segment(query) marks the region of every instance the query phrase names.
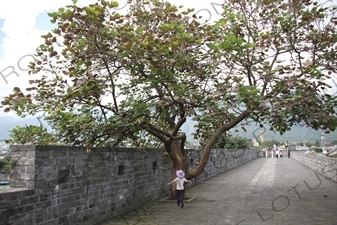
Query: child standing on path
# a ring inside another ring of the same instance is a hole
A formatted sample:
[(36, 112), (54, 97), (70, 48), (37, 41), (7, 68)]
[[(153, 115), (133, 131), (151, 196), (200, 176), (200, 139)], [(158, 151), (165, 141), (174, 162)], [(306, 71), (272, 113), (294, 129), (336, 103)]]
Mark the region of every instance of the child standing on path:
[(184, 188), (184, 184), (185, 182), (192, 183), (192, 181), (185, 178), (185, 173), (181, 170), (177, 170), (176, 173), (177, 177), (173, 180), (171, 182), (167, 183), (167, 185), (171, 185), (172, 183), (176, 182), (177, 198), (177, 204), (179, 207), (181, 203), (181, 208), (185, 207), (184, 206), (183, 197)]

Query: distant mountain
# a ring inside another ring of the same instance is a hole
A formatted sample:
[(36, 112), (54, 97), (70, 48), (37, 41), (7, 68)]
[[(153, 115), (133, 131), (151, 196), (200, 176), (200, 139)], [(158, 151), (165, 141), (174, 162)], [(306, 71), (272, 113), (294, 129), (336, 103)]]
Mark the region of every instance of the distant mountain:
[[(299, 126), (295, 126), (289, 131), (282, 135), (276, 132), (270, 131), (268, 125), (264, 128), (260, 128), (256, 125), (245, 126), (246, 132), (242, 131), (241, 127), (231, 129), (231, 134), (235, 136), (236, 135), (246, 138), (251, 139), (259, 139), (261, 130), (264, 140), (276, 140), (282, 142), (295, 143), (304, 142), (308, 141), (312, 143), (321, 140), (321, 133), (324, 133), (323, 129), (318, 131), (304, 127)], [(35, 117), (23, 118), (17, 117), (5, 116), (0, 118), (0, 141), (9, 138), (10, 132), (8, 132), (17, 126), (40, 125), (41, 123), (49, 129), (51, 128), (47, 124), (47, 122), (42, 119), (39, 120)], [(193, 138), (192, 134), (195, 129), (194, 126), (195, 122), (189, 119), (188, 119), (181, 129), (187, 134), (187, 141), (190, 143), (198, 143)], [(325, 135), (325, 139), (327, 143), (337, 140), (337, 131)], [(237, 130), (237, 132), (234, 131)]]
[[(277, 132), (269, 131), (270, 126), (265, 126), (265, 128), (260, 128), (257, 126), (252, 125), (247, 127), (246, 126), (247, 132), (242, 131), (242, 130), (238, 132), (238, 135), (243, 137), (259, 139), (262, 133), (264, 140), (276, 140), (281, 142), (296, 143), (302, 142), (303, 143), (308, 142), (312, 143), (317, 141), (321, 142), (321, 134), (325, 132), (324, 130), (315, 130), (311, 128), (307, 128), (303, 126), (293, 126), (291, 130), (286, 132), (282, 136)], [(337, 140), (337, 131), (336, 131), (329, 134), (325, 134), (325, 139), (327, 143), (332, 141)]]
[[(245, 126), (246, 132), (239, 126), (234, 128), (230, 130), (230, 133), (235, 136), (240, 136), (249, 139), (259, 139), (262, 135), (264, 140), (276, 140), (281, 142), (296, 143), (302, 142), (303, 143), (307, 141), (311, 143), (318, 141), (321, 142), (321, 134), (324, 133), (324, 130), (315, 130), (311, 128), (307, 128), (303, 126), (293, 126), (291, 130), (281, 135), (277, 132), (269, 131), (270, 126), (267, 125), (263, 128), (261, 128), (257, 125), (252, 124), (248, 126)], [(193, 128), (195, 121), (187, 120), (182, 129), (186, 133), (188, 137), (188, 142), (193, 143), (197, 141), (193, 141), (193, 135), (189, 135), (196, 129)], [(325, 134), (325, 139), (327, 143), (337, 140), (337, 130), (329, 134)]]
[[(17, 126), (23, 126), (36, 125), (40, 125), (40, 124), (39, 120), (35, 117), (24, 118), (16, 117), (7, 116), (3, 117), (0, 117), (0, 141), (3, 140), (8, 139), (10, 136), (10, 132), (8, 132)], [(45, 122), (44, 122), (41, 118), (41, 122), (44, 124), (48, 124)]]
[(2, 116), (4, 117), (0, 117), (0, 127), (7, 124), (11, 123), (18, 122), (19, 119), (20, 121), (20, 118), (18, 117), (6, 116)]

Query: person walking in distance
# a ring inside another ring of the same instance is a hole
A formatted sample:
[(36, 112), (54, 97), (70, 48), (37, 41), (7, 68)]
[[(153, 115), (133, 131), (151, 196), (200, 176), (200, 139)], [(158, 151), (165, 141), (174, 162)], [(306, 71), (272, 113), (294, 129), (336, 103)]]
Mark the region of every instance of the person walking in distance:
[(288, 158), (290, 158), (290, 151), (288, 147), (288, 146), (287, 142), (285, 146), (288, 154)]
[(177, 177), (173, 180), (166, 185), (170, 185), (175, 182), (176, 183), (177, 199), (177, 204), (179, 207), (181, 203), (181, 208), (185, 207), (184, 206), (183, 196), (184, 188), (184, 184), (185, 182), (192, 183), (192, 181), (185, 178), (185, 173), (181, 170), (177, 170), (176, 173)]
[(274, 143), (272, 151), (273, 153), (273, 157), (275, 154), (275, 158), (276, 156), (277, 147)]
[(279, 149), (276, 149), (275, 154), (276, 154), (276, 158), (278, 158), (279, 154)]
[(282, 150), (280, 150), (279, 153), (280, 158), (282, 158), (282, 154), (283, 156)]

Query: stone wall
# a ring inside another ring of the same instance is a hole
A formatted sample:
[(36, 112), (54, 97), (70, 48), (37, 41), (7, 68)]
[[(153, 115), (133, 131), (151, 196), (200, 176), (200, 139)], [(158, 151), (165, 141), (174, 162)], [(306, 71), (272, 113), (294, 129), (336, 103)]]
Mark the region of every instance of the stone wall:
[[(196, 178), (196, 181), (201, 181), (217, 175), (225, 171), (233, 168), (250, 161), (258, 157), (258, 150), (245, 149), (241, 150), (240, 149), (234, 150), (214, 149), (210, 155), (208, 164), (207, 164), (204, 172)], [(188, 155), (190, 160), (189, 163), (190, 167), (189, 170), (193, 169), (199, 162), (201, 155), (202, 151), (190, 151)]]
[(291, 151), (291, 158), (293, 158), (302, 164), (325, 176), (326, 177), (331, 179), (337, 182), (337, 158), (328, 157), (323, 155), (324, 154), (314, 152), (312, 153), (307, 153), (307, 154), (303, 151)]
[[(0, 224), (21, 225), (39, 224), (44, 225), (60, 224), (64, 225), (77, 224), (94, 224), (107, 217), (119, 214), (138, 207), (148, 201), (154, 200), (169, 194), (169, 187), (165, 184), (171, 180), (170, 173), (170, 158), (159, 149), (98, 149), (88, 152), (85, 148), (50, 146), (12, 146), (12, 157), (18, 162), (11, 172), (11, 189), (0, 189)], [(230, 151), (220, 150), (213, 150), (208, 164), (205, 170), (196, 180), (198, 182), (241, 164), (257, 158), (257, 150), (234, 150)], [(189, 150), (189, 161), (191, 165), (190, 169), (196, 166), (201, 155), (201, 151)]]

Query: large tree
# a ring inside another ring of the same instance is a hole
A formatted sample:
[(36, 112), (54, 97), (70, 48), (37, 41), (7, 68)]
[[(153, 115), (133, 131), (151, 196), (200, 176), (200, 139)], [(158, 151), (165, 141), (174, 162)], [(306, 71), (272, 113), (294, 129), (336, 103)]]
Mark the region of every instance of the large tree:
[[(228, 133), (234, 126), (242, 126), (253, 121), (258, 123), (269, 122), (273, 129), (283, 133), (295, 124), (304, 124), (316, 129), (333, 130), (337, 127), (336, 98), (325, 93), (329, 86), (327, 82), (336, 71), (336, 45), (337, 39), (335, 9), (322, 7), (316, 2), (305, 0), (284, 1), (280, 0), (247, 0), (225, 1), (222, 18), (212, 24), (204, 23), (192, 9), (184, 9), (159, 0), (137, 1), (126, 14), (121, 15), (113, 10), (119, 4), (102, 0), (89, 6), (79, 7), (75, 3), (50, 14), (52, 21), (59, 26), (44, 36), (44, 43), (38, 48), (35, 61), (30, 64), (30, 75), (41, 76), (29, 82), (33, 85), (25, 91), (15, 88), (14, 93), (6, 97), (2, 103), (6, 111), (14, 110), (20, 116), (44, 113), (55, 131), (56, 140), (65, 144), (85, 146), (89, 148), (100, 146), (118, 146), (130, 143), (135, 147), (161, 144), (173, 160), (172, 177), (176, 169), (184, 169), (189, 180), (202, 173), (208, 161), (210, 151), (221, 135)], [(195, 138), (206, 141), (199, 164), (189, 172), (186, 147), (186, 135), (180, 130), (188, 118), (197, 121)], [(65, 46), (58, 46), (60, 42)]]

